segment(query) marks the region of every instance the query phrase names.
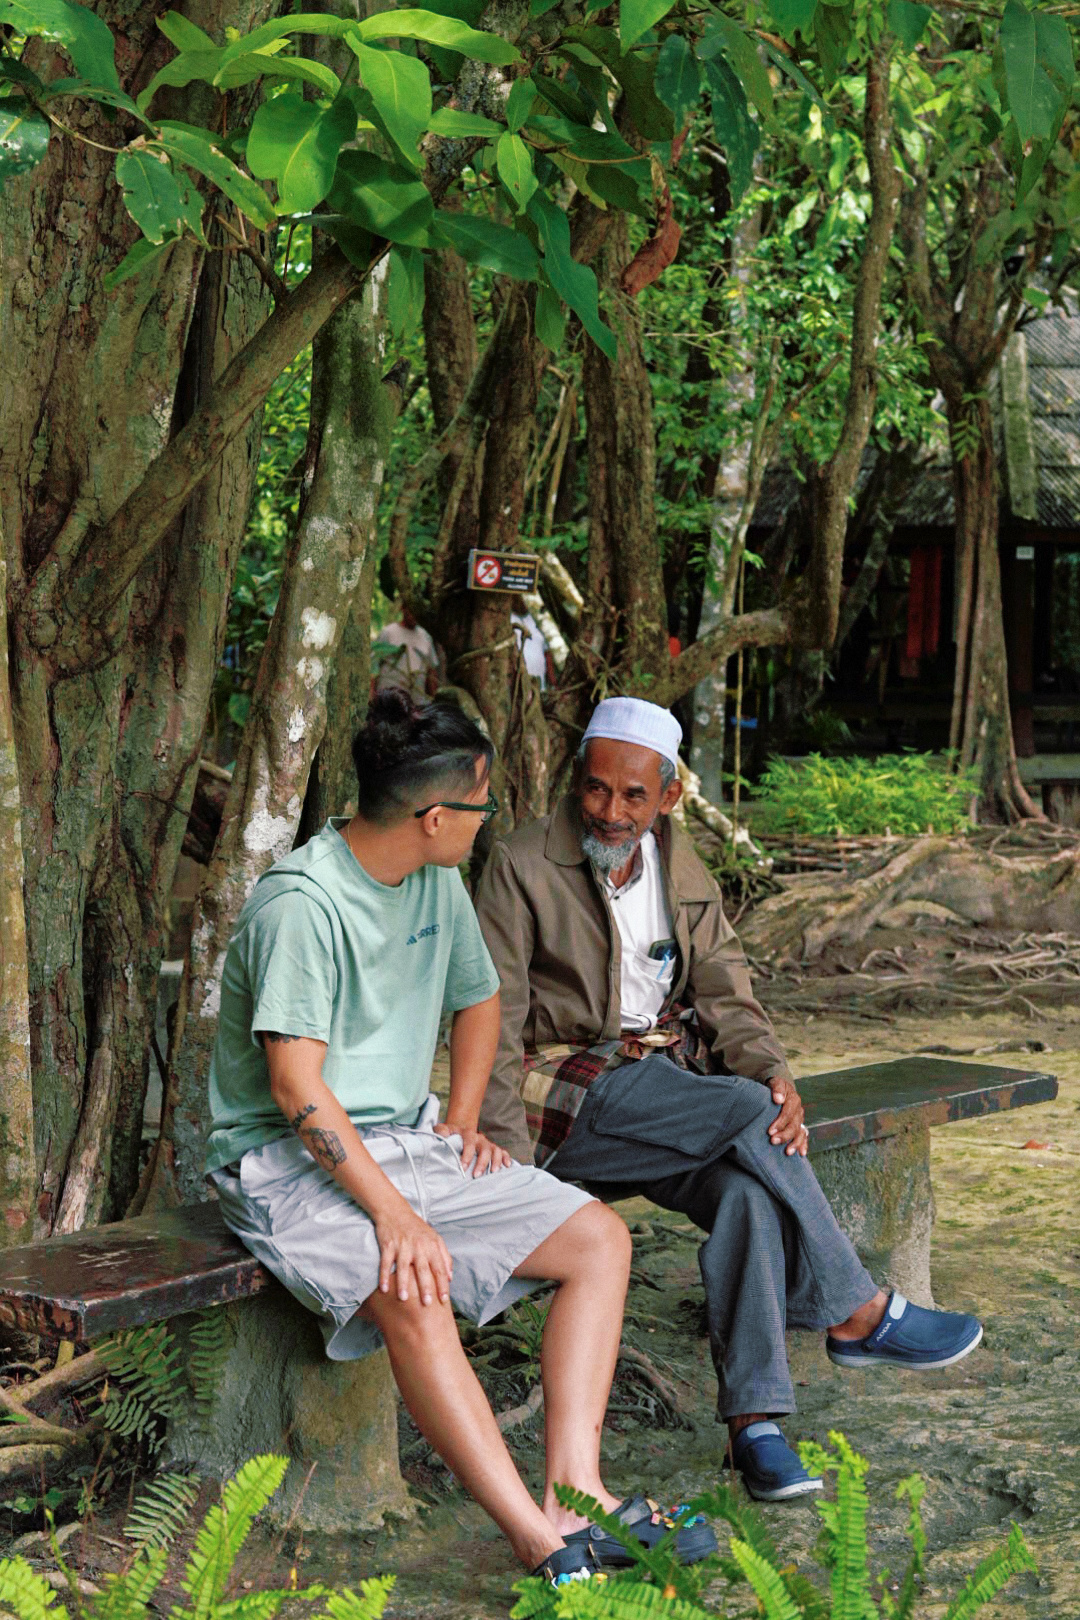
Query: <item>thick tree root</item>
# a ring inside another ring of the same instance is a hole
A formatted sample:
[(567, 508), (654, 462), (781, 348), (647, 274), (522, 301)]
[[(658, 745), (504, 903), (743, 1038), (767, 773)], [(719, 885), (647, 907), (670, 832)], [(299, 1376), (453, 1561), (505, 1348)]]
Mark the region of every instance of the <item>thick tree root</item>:
[[(855, 858), (835, 858), (842, 847), (837, 841), (825, 870), (804, 870), (779, 877), (784, 892), (764, 900), (741, 922), (740, 935), (749, 956), (777, 967), (820, 961), (828, 946), (849, 947), (861, 943), (873, 927), (902, 905), (917, 911), (914, 902), (923, 902), (932, 913), (948, 914), (959, 926), (1044, 935), (1067, 935), (1076, 931), (1080, 917), (1080, 836), (1029, 828), (1019, 837), (948, 838), (927, 836), (912, 840), (869, 841)], [(776, 849), (778, 869), (786, 859)]]

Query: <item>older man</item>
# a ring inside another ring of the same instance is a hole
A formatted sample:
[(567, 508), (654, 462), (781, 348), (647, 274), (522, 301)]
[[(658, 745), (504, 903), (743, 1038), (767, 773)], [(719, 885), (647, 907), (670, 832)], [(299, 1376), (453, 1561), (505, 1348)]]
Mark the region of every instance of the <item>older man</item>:
[(974, 1317), (927, 1311), (878, 1288), (841, 1232), (808, 1162), (802, 1104), (773, 1029), (753, 994), (743, 953), (723, 913), (719, 889), (670, 815), (681, 795), (675, 764), (682, 730), (669, 712), (636, 699), (602, 701), (586, 730), (571, 793), (551, 815), (495, 843), (476, 898), (480, 925), (502, 982), (501, 1027), (497, 1058), (480, 1117), (483, 1131), (521, 1161), (538, 1163), (562, 1180), (580, 1181), (608, 1200), (637, 1193), (690, 1217), (708, 1236), (699, 1249), (721, 1416), (729, 1424), (735, 1461), (752, 1496), (783, 1501), (821, 1488), (822, 1480), (808, 1475), (773, 1419), (796, 1407), (783, 1339), (786, 1325), (828, 1330), (827, 1353), (841, 1367), (888, 1362), (922, 1368), (948, 1365), (974, 1350), (983, 1332)]

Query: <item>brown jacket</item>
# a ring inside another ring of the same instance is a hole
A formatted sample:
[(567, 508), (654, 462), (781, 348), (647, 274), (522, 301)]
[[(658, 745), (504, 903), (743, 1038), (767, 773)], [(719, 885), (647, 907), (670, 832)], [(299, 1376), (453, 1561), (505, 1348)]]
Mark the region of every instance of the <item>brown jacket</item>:
[[(493, 846), (475, 899), (479, 922), (501, 980), (501, 1031), (496, 1059), (481, 1113), (481, 1129), (521, 1161), (532, 1158), (521, 1095), (524, 1051), (553, 1043), (591, 1043), (620, 1036), (621, 945), (608, 903), (582, 850), (576, 802), (568, 797), (547, 817), (520, 828)], [(754, 997), (743, 952), (723, 913), (720, 891), (680, 828), (664, 815), (656, 829), (679, 956), (667, 1006), (677, 1000), (693, 1006), (719, 1071), (761, 1080), (789, 1073), (785, 1057), (764, 1011)]]

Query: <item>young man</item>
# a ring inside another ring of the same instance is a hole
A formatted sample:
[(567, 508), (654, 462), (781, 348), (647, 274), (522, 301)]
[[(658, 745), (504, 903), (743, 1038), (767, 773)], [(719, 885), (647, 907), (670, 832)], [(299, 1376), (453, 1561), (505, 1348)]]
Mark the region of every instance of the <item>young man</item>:
[[(354, 746), (359, 810), (351, 820), (331, 819), (318, 836), (263, 875), (242, 911), (224, 966), (218, 1036), (210, 1083), (213, 1120), (208, 1165), (227, 1223), (276, 1277), (319, 1316), (331, 1359), (359, 1358), (385, 1341), (400, 1391), (418, 1426), (462, 1483), (500, 1526), (526, 1568), (556, 1581), (583, 1578), (619, 1556), (607, 1537), (555, 1503), (555, 1481), (585, 1489), (647, 1540), (662, 1534), (640, 1496), (621, 1503), (604, 1488), (599, 1469), (600, 1434), (619, 1344), (631, 1245), (620, 1220), (586, 1194), (513, 1162), (478, 1131), (478, 1116), (499, 1033), (498, 982), (457, 869), (496, 803), (487, 790), (492, 746), (457, 707), (437, 703), (418, 709), (400, 691), (377, 696)], [(542, 1508), (533, 1501), (511, 1461), (487, 1400), (460, 1345), (451, 1305), (482, 1324), (542, 1280), (559, 1284), (547, 1320), (542, 1355), (548, 1477)], [(449, 1106), (442, 1124), (428, 1081), (442, 1012), (452, 1012)], [(710, 1530), (702, 1524), (681, 1532), (680, 1551), (693, 1557)]]
[(708, 1236), (699, 1250), (722, 1418), (728, 1420), (736, 1465), (755, 1498), (780, 1501), (821, 1489), (822, 1480), (808, 1475), (773, 1419), (796, 1407), (784, 1342), (785, 1325), (828, 1330), (827, 1353), (841, 1367), (892, 1363), (920, 1369), (948, 1365), (974, 1350), (983, 1332), (974, 1317), (924, 1310), (876, 1287), (836, 1222), (808, 1162), (802, 1104), (774, 1031), (754, 996), (742, 950), (723, 914), (719, 889), (669, 815), (682, 792), (676, 774), (681, 727), (670, 713), (644, 701), (616, 697), (599, 704), (586, 731), (572, 794), (549, 816), (494, 844), (478, 893), (476, 910), (503, 985), (499, 1052), (480, 1120), (487, 1134), (517, 1157), (613, 1199), (637, 1192), (690, 1217)]

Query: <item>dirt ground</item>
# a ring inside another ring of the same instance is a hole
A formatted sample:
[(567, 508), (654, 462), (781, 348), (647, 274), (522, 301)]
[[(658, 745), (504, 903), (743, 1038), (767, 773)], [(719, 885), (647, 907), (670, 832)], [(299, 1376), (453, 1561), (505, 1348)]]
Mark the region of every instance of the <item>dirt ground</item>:
[[(1028, 1018), (999, 1014), (871, 1021), (807, 1017), (777, 1022), (797, 1074), (809, 1074), (938, 1046), (1000, 1064), (1054, 1071), (1061, 1084), (1056, 1102), (936, 1128), (932, 1133), (936, 1216), (932, 1285), (939, 1305), (978, 1312), (986, 1326), (984, 1344), (958, 1368), (922, 1375), (888, 1369), (845, 1373), (827, 1361), (820, 1338), (800, 1332), (788, 1336), (801, 1410), (784, 1425), (790, 1437), (824, 1439), (837, 1428), (870, 1460), (871, 1534), (877, 1568), (900, 1570), (905, 1560), (904, 1511), (892, 1500), (897, 1482), (915, 1469), (924, 1475), (930, 1560), (920, 1617), (935, 1620), (977, 1561), (1003, 1539), (1009, 1519), (1020, 1520), (1041, 1572), (1015, 1581), (984, 1614), (988, 1620), (1080, 1620), (1080, 1233), (1076, 1187), (1080, 1158), (1080, 1006)], [(691, 1411), (693, 1428), (668, 1427), (641, 1384), (619, 1377), (605, 1447), (609, 1487), (621, 1493), (642, 1488), (670, 1503), (724, 1478), (724, 1430), (712, 1420), (715, 1390), (701, 1318), (696, 1235), (685, 1221), (637, 1200), (619, 1207), (635, 1231), (635, 1266), (625, 1333), (677, 1387)], [(368, 1537), (280, 1539), (256, 1529), (237, 1572), (244, 1586), (286, 1583), (294, 1562), (302, 1579), (349, 1584), (382, 1571), (398, 1575), (389, 1616), (476, 1620), (507, 1616), (518, 1571), (504, 1542), (479, 1510), (463, 1497), (406, 1422), (402, 1457), (419, 1499), (416, 1517)], [(819, 1519), (805, 1502), (763, 1509), (786, 1561), (810, 1572)], [(86, 1576), (115, 1565), (117, 1526), (106, 1513), (78, 1544)], [(518, 1461), (534, 1488), (542, 1481), (541, 1418), (533, 1418), (509, 1436)], [(511, 1379), (493, 1386), (497, 1405), (514, 1405), (524, 1385)]]

